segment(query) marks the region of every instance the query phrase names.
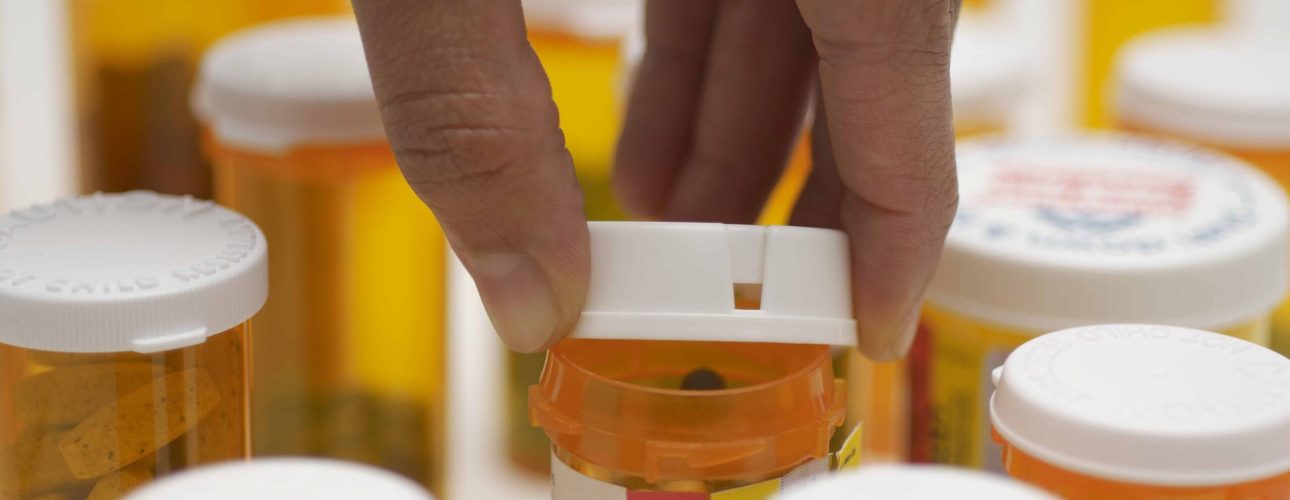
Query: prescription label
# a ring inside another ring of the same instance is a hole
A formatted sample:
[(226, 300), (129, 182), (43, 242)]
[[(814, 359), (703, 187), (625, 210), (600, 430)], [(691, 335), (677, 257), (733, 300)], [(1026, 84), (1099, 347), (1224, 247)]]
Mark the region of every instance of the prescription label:
[(665, 491), (637, 490), (586, 475), (571, 467), (553, 454), (551, 459), (552, 467), (552, 500), (767, 500), (781, 491), (810, 484), (834, 471), (858, 467), (863, 427), (857, 426), (842, 443), (841, 447), (829, 455), (803, 463), (783, 476), (759, 482), (716, 491), (706, 491), (706, 483), (699, 481), (674, 481), (671, 486), (679, 491)]
[[(929, 305), (924, 310), (920, 331), (923, 362), (911, 364), (912, 396), (912, 414), (927, 416), (912, 423), (911, 448), (915, 461), (927, 461), (1002, 472), (1002, 450), (990, 437), (989, 401), (994, 389), (991, 377), (992, 370), (1002, 365), (1011, 351), (1042, 332), (1032, 332), (985, 323), (975, 318)], [(1221, 333), (1257, 343), (1267, 343), (1270, 322), (1266, 317), (1227, 328), (1215, 329)]]

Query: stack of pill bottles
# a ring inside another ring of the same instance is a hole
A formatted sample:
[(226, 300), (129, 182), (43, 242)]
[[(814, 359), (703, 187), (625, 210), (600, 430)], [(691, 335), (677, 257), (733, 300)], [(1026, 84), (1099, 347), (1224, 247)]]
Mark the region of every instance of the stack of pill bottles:
[(1069, 499), (1290, 499), (1290, 359), (1248, 341), (1205, 331), (1156, 325), (1117, 324), (1077, 327), (1034, 338), (1015, 350), (994, 376), (996, 387), (990, 406), (995, 441), (1002, 444), (1005, 470), (1013, 477)]
[(208, 197), (211, 191), (210, 173), (199, 151), (199, 128), (188, 110), (188, 96), (200, 54), (217, 39), (235, 30), (277, 18), (340, 13), (350, 9), (346, 0), (191, 0), (168, 2), (149, 0), (62, 0), (67, 2), (77, 109), (81, 160), (81, 187), (83, 192), (149, 189), (166, 193)]
[(839, 231), (809, 228), (724, 225), (707, 223), (595, 222), (590, 224), (592, 271), (586, 307), (574, 331), (550, 351), (540, 382), (531, 388), (530, 417), (551, 438), (553, 499), (763, 499), (793, 485), (857, 463), (859, 437), (854, 435), (839, 449), (829, 449), (830, 438), (845, 416), (845, 383), (833, 374), (831, 346), (854, 343), (854, 320), (851, 312), (847, 238)]
[[(624, 37), (641, 16), (642, 2), (635, 0), (523, 0), (529, 42), (543, 65), (549, 79), (554, 100), (558, 106), (560, 123), (585, 200), (584, 208), (589, 221), (623, 220), (626, 216), (616, 200), (611, 184), (611, 169), (625, 102), (619, 95)], [(550, 469), (550, 442), (542, 432), (529, 425), (526, 415), (528, 387), (539, 379), (545, 357), (543, 353), (518, 353), (507, 350), (504, 355), (506, 364), (505, 406), (508, 417), (505, 423), (507, 453), (513, 464), (531, 473), (544, 474)]]
[(432, 496), (419, 485), (402, 476), (374, 467), (336, 459), (298, 458), (266, 458), (243, 462), (220, 464), (178, 474), (153, 483), (130, 494), (125, 500), (275, 500), (296, 499), (319, 500), (434, 500)]
[(928, 289), (920, 335), (926, 338), (911, 355), (915, 416), (911, 452), (914, 459), (1001, 471), (999, 449), (990, 442), (986, 407), (991, 388), (989, 375), (1015, 347), (1042, 333), (1082, 325), (1118, 322), (1156, 323), (1208, 329), (1266, 345), (1271, 313), (1286, 294), (1287, 202), (1277, 184), (1242, 161), (1212, 150), (1140, 136), (1107, 132), (1049, 136), (986, 138), (959, 144), (958, 153), (961, 201), (938, 268)]
[(69, 198), (0, 215), (0, 357), (7, 364), (0, 377), (6, 401), (0, 408), (0, 437), (0, 498), (113, 499), (155, 478), (203, 464), (248, 458), (248, 321), (263, 304), (268, 294), (266, 240), (253, 221), (208, 201), (137, 191)]
[(311, 455), (353, 460), (395, 470), (438, 491), (442, 458), (445, 369), (445, 242), (434, 217), (405, 183), (385, 136), (354, 19), (324, 17), (267, 24), (234, 35), (214, 45), (204, 59), (192, 103), (203, 123), (215, 175), (217, 199), (254, 219), (274, 243), (270, 279), (275, 291), (256, 320), (275, 334), (254, 339), (254, 446), (256, 455)]
[[(1031, 86), (1025, 63), (1026, 54), (1010, 41), (1014, 36), (998, 17), (965, 12), (960, 18), (956, 31), (950, 71), (952, 88), (955, 135), (958, 140), (1007, 132), (1011, 121), (1010, 110), (1014, 109)], [(909, 458), (910, 414), (910, 385), (907, 360), (875, 364), (854, 350), (848, 350), (843, 372), (848, 374), (848, 386), (852, 393), (849, 397), (849, 417), (865, 423), (864, 452), (867, 462), (901, 462)]]
[(774, 500), (942, 500), (946, 499), (989, 500), (1057, 500), (1054, 496), (1033, 487), (993, 474), (953, 467), (933, 465), (874, 465), (861, 468), (857, 471), (840, 473), (812, 484), (789, 490), (774, 498)]
[[(1128, 130), (1181, 139), (1215, 148), (1247, 161), (1290, 190), (1290, 37), (1269, 38), (1231, 28), (1177, 29), (1158, 32), (1136, 39), (1123, 50), (1118, 62), (1115, 108), (1116, 125)], [(1290, 355), (1290, 304), (1283, 304), (1274, 316), (1272, 341), (1274, 350)]]

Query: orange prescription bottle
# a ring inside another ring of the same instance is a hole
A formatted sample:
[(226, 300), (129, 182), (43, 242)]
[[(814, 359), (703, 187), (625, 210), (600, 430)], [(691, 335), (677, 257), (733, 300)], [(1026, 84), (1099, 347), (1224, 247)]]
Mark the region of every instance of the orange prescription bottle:
[(1056, 332), (1032, 339), (1014, 351), (994, 377), (997, 388), (990, 402), (994, 439), (1002, 445), (1004, 466), (1011, 476), (1072, 500), (1117, 498), (1186, 499), (1290, 499), (1290, 359), (1253, 343), (1205, 331), (1154, 325), (1117, 324), (1080, 327)]
[(257, 221), (274, 243), (270, 278), (275, 290), (256, 322), (275, 333), (254, 340), (254, 446), (256, 455), (311, 455), (355, 460), (396, 471), (437, 490), (442, 466), (445, 326), (444, 295), (445, 243), (431, 212), (418, 199), (402, 177), (385, 137), (353, 18), (318, 18), (269, 24), (239, 33), (215, 44), (204, 59), (193, 103), (206, 127), (219, 200)]
[[(640, 16), (643, 3), (635, 0), (525, 0), (523, 4), (530, 41), (549, 78), (566, 141), (585, 200), (585, 211), (589, 220), (620, 220), (626, 217), (616, 201), (611, 184), (611, 169), (625, 102), (619, 94), (623, 38)], [(506, 359), (506, 451), (513, 463), (528, 471), (544, 474), (550, 469), (550, 443), (542, 432), (530, 425), (526, 417), (528, 387), (537, 381), (542, 369), (544, 355), (540, 353), (518, 353), (507, 350), (504, 355)]]
[(1089, 133), (1040, 137), (983, 139), (960, 144), (958, 151), (961, 202), (937, 270), (928, 289), (921, 330), (926, 351), (911, 368), (917, 381), (914, 414), (927, 415), (914, 430), (914, 459), (1001, 471), (998, 448), (990, 443), (986, 405), (990, 390), (989, 375), (1015, 347), (1044, 332), (1076, 326), (1122, 321), (1167, 324), (1210, 329), (1258, 343), (1267, 343), (1269, 317), (1286, 292), (1287, 201), (1273, 181), (1241, 161), (1210, 150), (1128, 134)]
[(210, 175), (199, 151), (199, 128), (188, 111), (187, 100), (199, 56), (216, 39), (237, 29), (279, 17), (340, 13), (349, 9), (347, 0), (200, 0), (170, 1), (148, 0), (67, 0), (82, 157), (81, 187), (84, 192), (117, 191), (142, 188), (177, 194), (210, 196)]
[[(1129, 130), (1178, 138), (1216, 148), (1249, 162), (1279, 182), (1283, 188), (1290, 189), (1290, 89), (1290, 38), (1276, 39), (1230, 29), (1175, 29), (1144, 36), (1127, 45), (1119, 58), (1115, 113), (1118, 125)], [(1274, 315), (1272, 327), (1272, 347), (1283, 354), (1290, 355), (1290, 304), (1283, 303)]]
[[(824, 229), (688, 223), (592, 223), (591, 228), (592, 273), (586, 306), (574, 331), (550, 351), (540, 382), (530, 389), (530, 417), (552, 440), (553, 499), (760, 499), (839, 467), (853, 465), (858, 458), (858, 439), (850, 439), (839, 452), (830, 454), (829, 439), (845, 416), (845, 382), (834, 377), (829, 346), (853, 343), (855, 326), (851, 313), (847, 240), (842, 232)], [(748, 289), (741, 295), (760, 300), (736, 300), (736, 288)]]
[(1081, 28), (1075, 31), (1083, 37), (1072, 41), (1079, 48), (1080, 82), (1082, 87), (1078, 89), (1083, 118), (1081, 126), (1103, 128), (1111, 125), (1108, 93), (1115, 78), (1113, 74), (1114, 61), (1121, 46), (1135, 37), (1160, 28), (1183, 25), (1213, 24), (1222, 13), (1222, 0), (1079, 0), (1079, 11), (1072, 22), (1080, 23)]
[(256, 225), (241, 215), (207, 201), (136, 191), (122, 194), (97, 194), (29, 207), (0, 216), (0, 357), (6, 364), (0, 375), (5, 411), (0, 411), (0, 427), (14, 431), (0, 436), (0, 499), (54, 498), (69, 499), (113, 499), (156, 477), (208, 463), (248, 458), (248, 319), (263, 305), (268, 291), (266, 241)]
[[(1025, 63), (1026, 56), (1013, 41), (1009, 30), (1000, 24), (997, 18), (964, 12), (956, 29), (951, 65), (951, 78), (956, 136), (959, 140), (975, 136), (1001, 133), (1007, 130), (1011, 111), (1031, 86)], [(867, 462), (901, 462), (909, 458), (910, 427), (916, 417), (910, 414), (911, 383), (908, 369), (909, 359), (886, 363), (874, 363), (853, 350), (846, 353), (845, 368), (839, 371), (848, 374), (849, 402), (848, 416), (855, 421), (863, 421), (866, 427), (864, 453)]]
[(881, 500), (890, 499), (915, 500), (972, 499), (1007, 500), (1057, 500), (1042, 490), (992, 474), (945, 466), (925, 465), (875, 465), (862, 468), (856, 471), (836, 474), (832, 477), (782, 493), (774, 500), (835, 500), (840, 499)]
[(265, 458), (247, 462), (221, 464), (179, 474), (151, 484), (130, 494), (125, 500), (227, 500), (231, 499), (260, 500), (292, 499), (329, 500), (377, 499), (384, 500), (434, 500), (431, 495), (414, 482), (385, 470), (355, 463), (327, 459), (305, 458)]

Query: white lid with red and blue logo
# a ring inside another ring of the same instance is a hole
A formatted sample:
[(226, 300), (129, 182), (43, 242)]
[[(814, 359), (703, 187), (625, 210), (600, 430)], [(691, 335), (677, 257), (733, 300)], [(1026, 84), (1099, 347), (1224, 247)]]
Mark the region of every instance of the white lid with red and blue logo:
[(1247, 164), (1217, 152), (1180, 143), (1118, 133), (1084, 133), (1043, 137), (1000, 137), (969, 141), (958, 146), (961, 206), (948, 236), (942, 260), (928, 292), (928, 300), (940, 306), (1001, 325), (1041, 332), (1089, 324), (1125, 322), (1166, 324), (1211, 329), (1233, 326), (1266, 315), (1285, 297), (1287, 282), (1287, 201), (1276, 183)]

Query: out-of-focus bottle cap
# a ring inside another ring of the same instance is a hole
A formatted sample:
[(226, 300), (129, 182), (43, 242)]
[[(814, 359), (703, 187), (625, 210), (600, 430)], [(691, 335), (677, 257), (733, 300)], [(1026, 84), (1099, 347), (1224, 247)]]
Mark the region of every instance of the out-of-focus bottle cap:
[(333, 500), (374, 499), (389, 500), (433, 500), (432, 495), (410, 480), (390, 472), (370, 466), (342, 461), (307, 458), (271, 458), (240, 462), (232, 462), (194, 469), (159, 480), (128, 495), (126, 500), (277, 500), (288, 499)]
[(156, 352), (195, 344), (248, 320), (264, 303), (268, 292), (266, 242), (259, 228), (246, 217), (208, 201), (137, 191), (121, 194), (98, 194), (64, 199), (11, 212), (0, 217), (0, 343), (31, 349), (61, 352)]
[(865, 466), (851, 472), (840, 472), (800, 488), (788, 490), (772, 498), (776, 500), (938, 500), (955, 498), (960, 499), (1021, 500), (1057, 500), (1055, 496), (998, 475), (946, 466), (920, 465), (905, 466), (889, 465)]
[[(852, 312), (848, 237), (841, 231), (803, 227), (730, 225), (710, 223), (592, 222), (590, 228), (591, 275), (586, 303), (579, 322), (571, 334), (571, 338), (722, 341), (854, 345), (856, 327)], [(736, 305), (736, 289), (760, 291), (760, 297), (747, 297), (747, 302), (760, 307), (744, 309)]]
[(1055, 466), (1099, 478), (1141, 484), (1184, 487), (1243, 483), (1290, 472), (1290, 360), (1268, 349), (1234, 337), (1185, 328), (1149, 325), (1099, 325), (1064, 330), (1034, 338), (1011, 353), (1002, 367), (990, 405), (992, 424), (1001, 437), (1024, 453)]
[(270, 23), (233, 34), (212, 46), (203, 58), (192, 100), (193, 111), (209, 128), (218, 142), (257, 152), (281, 153), (302, 145), (354, 144), (385, 140), (383, 125), (375, 99), (357, 26), (352, 17), (324, 17)]
[(1127, 134), (1090, 133), (1041, 137), (1002, 137), (965, 141), (957, 150), (961, 202), (926, 297), (939, 306), (1000, 325), (1040, 332), (1096, 323), (1139, 322), (1217, 329), (1247, 322), (1268, 315), (1286, 294), (1287, 202), (1275, 182), (1243, 162), (1211, 150)]
[(596, 41), (610, 41), (618, 39), (624, 35), (632, 24), (642, 17), (643, 2), (636, 0), (522, 0), (524, 14), (529, 28), (538, 30), (563, 34), (575, 38)]
[(964, 13), (956, 27), (951, 57), (950, 74), (955, 122), (968, 124), (1004, 122), (1007, 114), (1027, 90), (1029, 76), (1026, 69), (1024, 53), (1017, 43), (1008, 36), (1008, 30), (999, 20)]
[(1179, 28), (1155, 32), (1136, 38), (1121, 50), (1118, 58), (1116, 111), (1123, 122), (1204, 142), (1228, 147), (1283, 150), (1290, 149), (1290, 69), (1290, 37), (1272, 38), (1258, 37), (1232, 29)]

